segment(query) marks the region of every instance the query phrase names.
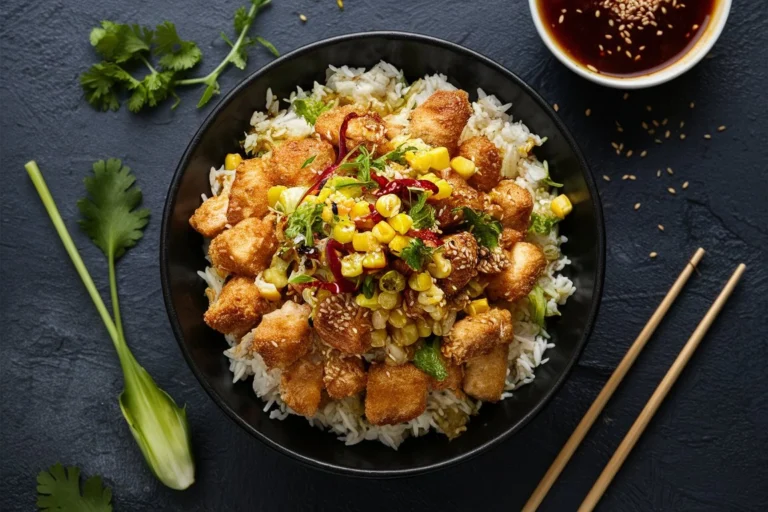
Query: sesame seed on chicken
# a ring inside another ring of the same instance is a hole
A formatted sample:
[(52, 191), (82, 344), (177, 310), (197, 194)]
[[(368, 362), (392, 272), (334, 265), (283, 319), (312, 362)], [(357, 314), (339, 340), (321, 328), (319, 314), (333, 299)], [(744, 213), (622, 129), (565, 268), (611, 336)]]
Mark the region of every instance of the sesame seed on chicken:
[(387, 151), (386, 127), (380, 116), (376, 112), (371, 112), (359, 105), (347, 105), (334, 108), (322, 113), (317, 119), (315, 125), (315, 130), (321, 137), (338, 148), (339, 144), (340, 128), (346, 116), (351, 113), (356, 113), (359, 117), (351, 119), (347, 125), (346, 138), (347, 149), (351, 150), (361, 144), (365, 146), (369, 151), (373, 151), (375, 146), (377, 154), (381, 154)]
[(411, 113), (410, 126), (410, 133), (412, 137), (421, 139), (427, 144), (438, 147), (446, 147), (451, 155), (455, 155), (458, 150), (458, 142), (462, 132), (471, 115), (472, 110), (468, 100), (468, 93), (462, 90), (449, 91), (441, 90), (434, 93)]
[(379, 363), (373, 363), (369, 370), (365, 402), (365, 416), (372, 425), (390, 425), (410, 421), (418, 416), (426, 410), (429, 385), (429, 377), (410, 363), (397, 366), (391, 366)]
[[(327, 142), (313, 138), (286, 141), (275, 148), (270, 162), (272, 171), (277, 178), (278, 183), (289, 187), (312, 184), (320, 173), (335, 162), (336, 154), (333, 146)], [(303, 167), (306, 162), (313, 157), (312, 162)]]
[(227, 215), (229, 204), (229, 194), (222, 194), (208, 198), (196, 209), (189, 221), (190, 225), (199, 233), (208, 238), (212, 238), (216, 236), (224, 230), (228, 222)]
[(288, 301), (279, 309), (263, 316), (260, 324), (252, 331), (253, 339), (250, 350), (260, 354), (268, 368), (274, 368), (285, 369), (310, 351), (312, 344), (312, 335), (308, 320), (312, 309), (307, 305), (299, 305), (294, 302)]
[(354, 356), (346, 356), (338, 351), (333, 349), (327, 349), (324, 354), (324, 370), (323, 381), (329, 396), (334, 399), (339, 399), (358, 394), (365, 390), (367, 379), (366, 373), (362, 359)]
[(483, 192), (489, 192), (500, 182), (501, 178), (502, 157), (496, 145), (487, 138), (483, 136), (477, 136), (464, 141), (459, 148), (459, 155), (472, 161), (476, 167), (476, 173), (469, 178), (468, 184)]
[(280, 398), (295, 412), (306, 417), (311, 417), (315, 415), (322, 399), (323, 381), (323, 364), (321, 358), (316, 354), (308, 354), (282, 372), (280, 384)]
[(232, 334), (239, 338), (245, 334), (261, 319), (262, 315), (271, 311), (273, 307), (270, 302), (261, 297), (253, 278), (242, 276), (235, 276), (224, 285), (217, 300), (210, 305), (204, 316), (204, 320), (211, 328), (226, 334)]
[(275, 233), (275, 215), (269, 215), (263, 219), (255, 218), (245, 219), (230, 229), (223, 232), (213, 239), (209, 248), (209, 256), (213, 266), (226, 272), (254, 277), (269, 266), (273, 255), (279, 246)]
[(358, 306), (351, 294), (347, 293), (332, 295), (325, 299), (318, 305), (313, 324), (317, 334), (325, 344), (347, 354), (363, 354), (371, 347), (371, 332), (373, 328), (371, 321), (371, 310)]
[(508, 343), (512, 340), (513, 332), (512, 315), (507, 309), (492, 308), (487, 311), (473, 316), (469, 316), (455, 323), (448, 334), (443, 339), (441, 350), (443, 356), (458, 364), (463, 363), (472, 358), (487, 353), (499, 344)]
[(492, 402), (500, 401), (504, 388), (508, 366), (509, 343), (502, 343), (492, 348), (490, 352), (468, 360), (464, 366), (463, 387), (464, 392), (475, 399)]
[(503, 180), (489, 193), (492, 203), (500, 208), (500, 212), (497, 216), (502, 224), (503, 228), (509, 228), (517, 231), (524, 232), (528, 229), (531, 214), (533, 207), (533, 200), (530, 193), (525, 189), (521, 187), (511, 180)]
[(266, 215), (269, 210), (268, 196), (263, 192), (278, 182), (266, 160), (259, 158), (244, 160), (237, 168), (235, 177), (229, 195), (229, 205), (227, 213), (227, 220), (230, 225), (234, 225), (247, 218), (255, 217), (260, 218)]
[(439, 281), (439, 286), (449, 296), (458, 293), (471, 279), (477, 275), (478, 249), (478, 245), (473, 235), (468, 232), (461, 232), (456, 234), (448, 236), (444, 238), (444, 250), (443, 254), (444, 258), (450, 261), (452, 270), (449, 276)]
[(505, 253), (511, 262), (509, 266), (499, 273), (490, 276), (488, 286), (486, 290), (490, 299), (495, 300), (503, 300), (514, 302), (528, 295), (531, 291), (546, 266), (546, 257), (538, 246), (525, 242), (518, 242), (511, 250)]

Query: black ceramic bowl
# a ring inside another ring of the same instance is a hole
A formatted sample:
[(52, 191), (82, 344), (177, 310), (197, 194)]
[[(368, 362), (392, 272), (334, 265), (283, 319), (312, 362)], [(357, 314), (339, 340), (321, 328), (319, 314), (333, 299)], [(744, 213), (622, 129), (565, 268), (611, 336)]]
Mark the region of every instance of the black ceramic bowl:
[[(242, 427), (269, 446), (300, 461), (321, 468), (353, 475), (381, 477), (413, 474), (444, 467), (477, 454), (506, 439), (526, 424), (547, 402), (564, 381), (586, 342), (600, 301), (604, 269), (604, 231), (601, 209), (596, 187), (582, 155), (568, 131), (545, 101), (519, 78), (491, 60), (459, 46), (428, 37), (394, 32), (374, 32), (338, 37), (304, 47), (278, 59), (248, 77), (229, 93), (213, 110), (190, 143), (172, 180), (164, 212), (161, 242), (161, 268), (163, 292), (171, 324), (186, 359), (195, 375), (217, 404)], [(483, 405), (480, 415), (471, 419), (467, 432), (452, 442), (437, 433), (405, 441), (397, 452), (374, 441), (347, 447), (329, 434), (310, 426), (304, 418), (293, 416), (284, 421), (270, 420), (261, 400), (254, 395), (249, 381), (233, 384), (227, 360), (222, 353), (228, 346), (222, 336), (207, 327), (202, 318), (208, 302), (203, 293), (205, 285), (195, 272), (205, 267), (200, 236), (189, 227), (188, 219), (199, 204), (201, 193), (209, 193), (208, 176), (211, 166), (219, 167), (228, 152), (237, 151), (253, 111), (263, 109), (268, 86), (280, 98), (285, 98), (299, 85), (308, 89), (315, 80), (323, 82), (328, 64), (371, 67), (382, 59), (403, 69), (408, 80), (438, 72), (447, 75), (453, 84), (469, 92), (473, 100), (478, 87), (512, 104), (511, 113), (549, 141), (537, 150), (538, 157), (549, 161), (553, 179), (562, 183), (575, 208), (561, 225), (561, 232), (570, 239), (563, 249), (573, 263), (566, 271), (578, 287), (558, 319), (551, 319), (550, 331), (558, 347), (546, 353), (550, 362), (537, 369), (535, 381), (515, 392), (513, 397), (500, 403)]]

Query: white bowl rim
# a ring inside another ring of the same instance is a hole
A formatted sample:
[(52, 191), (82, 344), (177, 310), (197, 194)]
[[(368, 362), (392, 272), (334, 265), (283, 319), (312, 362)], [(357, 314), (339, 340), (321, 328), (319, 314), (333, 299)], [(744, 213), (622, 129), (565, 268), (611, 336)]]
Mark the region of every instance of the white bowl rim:
[(537, 32), (542, 40), (555, 57), (567, 67), (579, 75), (591, 81), (605, 86), (622, 89), (637, 89), (651, 87), (667, 82), (679, 76), (694, 67), (711, 49), (722, 33), (731, 9), (732, 0), (715, 0), (715, 9), (712, 14), (712, 18), (697, 42), (684, 56), (665, 67), (644, 75), (628, 77), (621, 77), (605, 75), (591, 71), (568, 55), (557, 43), (545, 25), (538, 7), (539, 0), (529, 0), (529, 7)]

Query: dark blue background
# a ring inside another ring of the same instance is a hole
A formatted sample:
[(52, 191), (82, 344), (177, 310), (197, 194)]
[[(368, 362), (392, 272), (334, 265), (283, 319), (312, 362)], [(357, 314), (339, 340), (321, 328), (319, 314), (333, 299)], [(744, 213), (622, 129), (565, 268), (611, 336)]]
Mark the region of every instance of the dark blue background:
[[(307, 468), (266, 448), (231, 422), (205, 394), (185, 364), (170, 330), (161, 296), (158, 265), (159, 220), (170, 178), (184, 148), (210, 109), (194, 109), (202, 89), (182, 90), (183, 103), (173, 112), (167, 103), (149, 113), (97, 113), (83, 100), (77, 77), (96, 58), (88, 42), (88, 31), (102, 18), (153, 25), (167, 19), (175, 22), (182, 37), (200, 42), (208, 71), (227, 52), (217, 33), (229, 29), (237, 2), (80, 0), (36, 2), (8, 0), (1, 7), (2, 83), (2, 277), (0, 509), (33, 510), (36, 472), (57, 462), (80, 466), (86, 475), (101, 474), (113, 489), (115, 510), (519, 510), (695, 247), (709, 249), (703, 263), (545, 501), (543, 510), (570, 510), (578, 505), (735, 265), (743, 260), (749, 267), (743, 281), (604, 497), (601, 510), (765, 510), (768, 499), (768, 346), (766, 247), (768, 243), (768, 145), (765, 92), (768, 43), (765, 2), (736, 1), (724, 33), (710, 55), (691, 72), (668, 85), (629, 95), (590, 84), (568, 71), (548, 53), (537, 36), (524, 0), (395, 2), (348, 0), (342, 13), (332, 0), (278, 1), (257, 20), (256, 29), (284, 52), (329, 36), (363, 30), (394, 29), (425, 33), (453, 41), (485, 54), (514, 71), (554, 103), (584, 151), (596, 176), (609, 175), (613, 181), (598, 180), (607, 224), (607, 272), (602, 306), (590, 343), (565, 386), (539, 416), (511, 440), (472, 461), (441, 472), (404, 480), (370, 481), (338, 477)], [(188, 407), (197, 464), (197, 484), (182, 493), (164, 488), (147, 470), (116, 403), (123, 382), (114, 350), (22, 167), (28, 159), (36, 159), (103, 295), (107, 295), (105, 258), (77, 229), (75, 201), (83, 194), (82, 180), (94, 160), (119, 157), (135, 171), (153, 217), (141, 243), (120, 262), (118, 272), (127, 336), (137, 358), (169, 393)], [(642, 120), (668, 118), (674, 135), (657, 146), (639, 126)], [(221, 79), (222, 90), (229, 90), (245, 73), (232, 68)], [(265, 50), (253, 50), (249, 72), (270, 60)], [(610, 144), (613, 140), (635, 150), (632, 158), (616, 156)], [(657, 178), (655, 170), (668, 167), (675, 173)], [(686, 141), (678, 138), (680, 121), (685, 121)], [(637, 181), (621, 180), (624, 174), (636, 174)]]

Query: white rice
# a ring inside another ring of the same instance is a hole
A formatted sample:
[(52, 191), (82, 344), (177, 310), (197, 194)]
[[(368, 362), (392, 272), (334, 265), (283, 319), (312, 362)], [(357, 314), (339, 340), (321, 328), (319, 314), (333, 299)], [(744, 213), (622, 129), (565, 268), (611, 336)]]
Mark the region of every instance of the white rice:
[[(266, 112), (254, 112), (250, 122), (252, 128), (245, 138), (244, 147), (249, 154), (268, 154), (273, 144), (285, 139), (310, 136), (314, 128), (291, 109), (289, 105), (299, 97), (360, 103), (389, 116), (388, 121), (398, 122), (407, 128), (409, 113), (437, 90), (455, 90), (444, 75), (428, 75), (408, 86), (402, 72), (388, 63), (381, 62), (369, 70), (345, 66), (328, 68), (325, 85), (315, 83), (310, 91), (299, 89), (285, 100), (289, 107), (281, 110), (271, 89), (267, 91)], [(545, 140), (533, 133), (520, 121), (515, 121), (508, 112), (512, 104), (502, 104), (495, 96), (478, 89), (478, 100), (472, 103), (473, 112), (462, 135), (462, 140), (482, 134), (499, 147), (503, 156), (502, 173), (533, 194), (535, 211), (548, 212), (554, 196), (542, 181), (548, 176), (547, 164), (525, 157), (531, 147), (543, 144)], [(447, 408), (457, 408), (468, 414), (475, 414), (481, 404), (466, 397), (460, 398), (450, 391), (430, 392), (426, 412), (409, 422), (390, 426), (373, 426), (365, 420), (359, 398), (354, 397), (339, 401), (329, 401), (309, 422), (316, 427), (327, 430), (349, 446), (365, 440), (377, 440), (396, 450), (407, 437), (417, 437), (434, 429), (440, 431), (437, 419)], [(509, 368), (502, 400), (511, 397), (516, 389), (533, 381), (535, 368), (547, 362), (546, 351), (553, 348), (549, 334), (530, 319), (527, 298), (512, 307), (514, 315), (514, 340), (509, 349)], [(269, 411), (270, 418), (281, 420), (294, 413), (281, 399), (279, 391), (280, 369), (268, 370), (260, 356), (247, 350), (252, 338), (249, 333), (238, 344), (234, 336), (226, 336), (231, 348), (224, 353), (229, 359), (234, 382), (251, 378), (254, 393), (265, 402), (264, 411)], [(529, 235), (529, 240), (542, 248), (549, 262), (538, 282), (547, 300), (546, 317), (559, 316), (559, 309), (575, 291), (572, 281), (560, 273), (571, 261), (559, 249), (568, 239), (559, 235), (556, 226), (548, 236)], [(212, 194), (228, 193), (235, 172), (222, 169), (211, 169), (210, 180)], [(213, 291), (213, 301), (217, 299), (225, 281), (211, 266), (198, 273)]]

